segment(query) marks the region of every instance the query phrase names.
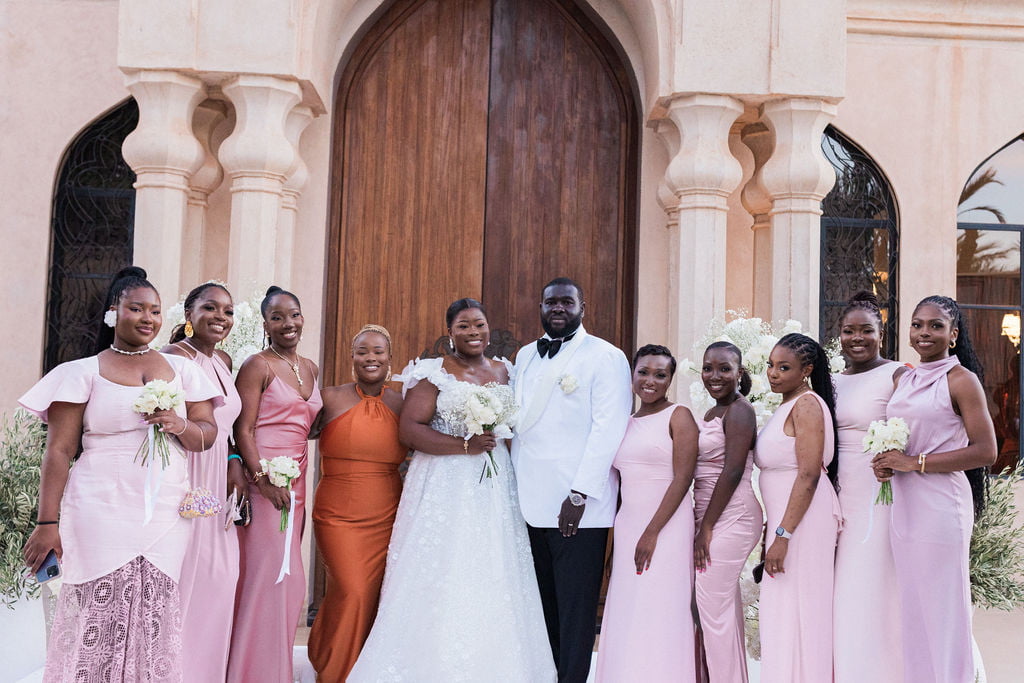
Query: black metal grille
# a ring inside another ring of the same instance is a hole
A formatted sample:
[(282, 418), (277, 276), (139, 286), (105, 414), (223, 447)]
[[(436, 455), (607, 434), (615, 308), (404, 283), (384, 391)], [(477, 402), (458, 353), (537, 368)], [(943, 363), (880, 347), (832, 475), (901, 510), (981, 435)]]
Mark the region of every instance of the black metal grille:
[(60, 363), (93, 353), (104, 296), (112, 275), (132, 262), (135, 191), (133, 187), (135, 175), (122, 157), (121, 148), (125, 138), (138, 124), (138, 108), (134, 99), (129, 99), (84, 129), (68, 148), (61, 166), (54, 196), (51, 226), (51, 257), (44, 371), (48, 371)]
[(837, 181), (822, 203), (821, 236), (821, 294), (819, 338), (823, 340), (837, 336), (841, 312), (850, 296), (860, 290), (874, 291), (879, 300), (885, 325), (882, 354), (889, 358), (896, 358), (898, 313), (897, 308), (898, 260), (898, 218), (893, 195), (888, 182), (874, 161), (852, 142), (830, 125), (822, 137), (822, 152), (835, 169)]

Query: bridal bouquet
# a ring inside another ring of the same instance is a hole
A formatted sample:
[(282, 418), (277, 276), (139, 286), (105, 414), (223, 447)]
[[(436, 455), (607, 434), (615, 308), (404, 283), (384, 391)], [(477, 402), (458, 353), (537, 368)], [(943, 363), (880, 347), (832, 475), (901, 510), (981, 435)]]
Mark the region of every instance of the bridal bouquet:
[[(511, 391), (507, 386), (491, 383), (484, 386), (474, 388), (467, 396), (465, 411), (466, 438), (491, 431), (496, 437), (505, 439), (513, 437), (512, 428), (516, 408)], [(492, 451), (488, 451), (480, 481), (495, 476), (498, 470)]]
[[(261, 470), (266, 473), (271, 483), (275, 486), (290, 490), (292, 481), (302, 475), (297, 460), (287, 456), (277, 456), (270, 460), (260, 459)], [(288, 528), (290, 508), (282, 508), (280, 525), (279, 530), (283, 532)]]
[[(870, 423), (867, 433), (862, 442), (864, 451), (872, 455), (877, 455), (890, 450), (905, 450), (910, 434), (908, 425), (902, 418), (894, 417), (886, 420), (877, 420)], [(882, 483), (874, 504), (890, 505), (893, 501), (891, 480)]]
[[(144, 385), (141, 393), (134, 401), (132, 407), (135, 412), (145, 416), (151, 415), (159, 410), (175, 410), (182, 405), (183, 401), (182, 393), (165, 380), (152, 380)], [(156, 425), (149, 425), (147, 438), (142, 442), (135, 456), (136, 461), (141, 460), (141, 465), (146, 465), (147, 461), (159, 454), (164, 469), (170, 464), (170, 443), (168, 434), (158, 429)]]

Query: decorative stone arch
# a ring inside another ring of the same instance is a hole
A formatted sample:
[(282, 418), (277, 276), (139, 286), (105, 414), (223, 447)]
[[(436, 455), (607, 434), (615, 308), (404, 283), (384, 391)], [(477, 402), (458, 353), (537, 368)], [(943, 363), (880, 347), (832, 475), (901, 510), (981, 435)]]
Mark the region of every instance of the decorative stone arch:
[(97, 326), (110, 277), (120, 269), (132, 263), (134, 248), (135, 175), (122, 156), (121, 149), (125, 138), (138, 124), (139, 113), (135, 99), (129, 98), (98, 117), (78, 133), (69, 144), (60, 163), (55, 182), (51, 219), (51, 240), (44, 362), (44, 372), (63, 362), (90, 355), (94, 350)]
[(838, 336), (839, 317), (851, 295), (861, 290), (873, 291), (878, 297), (885, 327), (882, 354), (895, 359), (898, 348), (898, 321), (899, 215), (895, 197), (889, 180), (874, 159), (852, 140), (833, 126), (827, 126), (822, 136), (822, 152), (836, 172), (836, 183), (822, 201), (819, 338), (823, 340)]

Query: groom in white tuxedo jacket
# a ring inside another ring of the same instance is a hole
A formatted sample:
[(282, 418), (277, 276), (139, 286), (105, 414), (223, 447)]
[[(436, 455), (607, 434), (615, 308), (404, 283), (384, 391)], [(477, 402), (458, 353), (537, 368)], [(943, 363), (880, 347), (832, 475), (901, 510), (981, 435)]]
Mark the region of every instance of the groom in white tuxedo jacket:
[(619, 480), (611, 465), (625, 431), (632, 405), (629, 364), (622, 352), (606, 341), (588, 334), (581, 325), (585, 306), (579, 285), (567, 278), (556, 278), (543, 288), (540, 317), (546, 334), (539, 341), (519, 349), (515, 366), (515, 394), (520, 408), (512, 449), (521, 507), (528, 529), (546, 623), (559, 678), (561, 683), (584, 683), (588, 675), (595, 638), (597, 606), (602, 579), (608, 530), (614, 523)]

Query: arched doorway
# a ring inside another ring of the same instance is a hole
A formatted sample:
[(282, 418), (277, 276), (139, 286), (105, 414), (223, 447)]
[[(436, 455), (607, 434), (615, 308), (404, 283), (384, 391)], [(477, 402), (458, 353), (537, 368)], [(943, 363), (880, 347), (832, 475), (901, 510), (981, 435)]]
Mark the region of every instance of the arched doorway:
[(586, 292), (589, 330), (628, 349), (633, 344), (639, 131), (636, 89), (630, 69), (607, 28), (572, 0), (398, 0), (388, 7), (361, 40), (341, 72), (335, 110), (326, 322), (325, 382), (348, 381), (350, 337), (365, 322), (381, 323), (393, 331), (396, 362), (445, 350), (437, 342), (444, 333), (443, 312), (452, 299), (476, 296), (488, 305), (494, 353), (508, 355), (539, 334), (538, 308), (541, 285), (554, 276), (567, 275), (580, 281)]

